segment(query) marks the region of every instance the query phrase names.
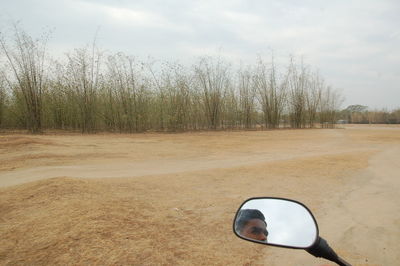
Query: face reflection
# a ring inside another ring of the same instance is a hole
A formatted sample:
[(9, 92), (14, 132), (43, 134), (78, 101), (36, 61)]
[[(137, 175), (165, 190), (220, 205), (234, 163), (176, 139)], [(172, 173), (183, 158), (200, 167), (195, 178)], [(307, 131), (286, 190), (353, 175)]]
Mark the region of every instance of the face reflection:
[(241, 235), (247, 238), (265, 242), (267, 241), (268, 232), (266, 228), (266, 223), (263, 221), (259, 219), (251, 219), (247, 221), (245, 225), (242, 229), (240, 233), (241, 233)]

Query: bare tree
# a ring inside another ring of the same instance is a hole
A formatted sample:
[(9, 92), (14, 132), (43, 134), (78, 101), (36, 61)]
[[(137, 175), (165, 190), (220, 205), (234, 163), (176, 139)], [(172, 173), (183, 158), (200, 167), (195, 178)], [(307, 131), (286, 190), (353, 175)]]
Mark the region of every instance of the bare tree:
[(338, 117), (338, 110), (343, 101), (343, 99), (341, 95), (338, 91), (333, 90), (331, 87), (327, 86), (322, 92), (321, 102), (320, 107), (320, 119), (321, 127), (326, 128), (333, 128), (335, 125), (336, 121)]
[[(12, 86), (13, 89), (18, 90), (23, 97), (23, 107), (25, 110), (27, 128), (33, 133), (40, 133), (42, 129), (42, 96), (46, 84), (45, 71), (45, 65), (46, 47), (48, 35), (46, 35), (40, 39), (35, 40), (24, 31), (14, 24), (14, 37), (10, 46), (3, 36), (0, 36), (0, 47), (6, 57), (8, 65), (11, 71), (11, 75), (16, 82), (16, 86)], [(8, 82), (12, 82), (10, 79)]]
[(286, 95), (287, 79), (283, 80), (279, 85), (276, 74), (276, 68), (272, 57), (270, 70), (268, 69), (265, 63), (260, 59), (257, 67), (256, 72), (253, 78), (253, 83), (255, 88), (258, 93), (258, 97), (262, 110), (264, 119), (264, 123), (266, 128), (275, 128), (279, 127), (281, 116), (284, 106)]
[(81, 129), (83, 133), (88, 133), (96, 131), (96, 104), (97, 92), (100, 82), (101, 75), (100, 74), (100, 65), (101, 53), (95, 51), (95, 47), (94, 44), (91, 53), (86, 48), (80, 49), (75, 49), (73, 53), (68, 55), (68, 62), (66, 70), (65, 83), (68, 88), (73, 94), (79, 109), (79, 120)]
[(190, 85), (191, 81), (190, 78), (181, 65), (165, 63), (161, 75), (161, 79), (159, 83), (161, 92), (163, 97), (163, 111), (162, 115), (164, 115), (163, 121), (165, 121), (165, 126), (167, 130), (174, 131), (183, 131), (188, 127), (189, 123), (188, 119), (189, 119), (191, 112), (191, 96)]
[(223, 98), (223, 103), (221, 113), (221, 128), (227, 128), (232, 129), (240, 127), (240, 111), (239, 100), (233, 84), (229, 83), (224, 91)]
[(148, 117), (148, 113), (149, 97), (146, 91), (146, 85), (143, 80), (142, 71), (140, 64), (136, 62), (134, 58), (120, 53), (108, 57), (107, 65), (108, 69), (107, 80), (107, 84), (105, 87), (103, 100), (107, 99), (105, 105), (103, 112), (106, 119), (106, 123), (111, 124), (122, 132), (140, 132), (146, 130)]
[(247, 129), (252, 128), (255, 124), (256, 117), (255, 119), (256, 105), (255, 107), (256, 92), (254, 86), (252, 86), (252, 79), (253, 75), (250, 68), (245, 69), (240, 69), (238, 72), (238, 88), (239, 98), (240, 120), (240, 124)]
[(212, 129), (216, 129), (219, 127), (221, 120), (221, 114), (223, 103), (224, 98), (223, 97), (226, 90), (229, 84), (229, 78), (228, 73), (229, 67), (219, 57), (216, 62), (210, 58), (206, 57), (201, 59), (199, 63), (195, 67), (195, 72), (198, 86), (202, 92), (203, 96), (203, 104), (208, 123), (208, 127)]
[(317, 118), (318, 107), (319, 107), (321, 100), (321, 94), (324, 87), (324, 82), (322, 78), (320, 77), (318, 73), (313, 74), (315, 75), (311, 75), (308, 81), (306, 97), (306, 105), (308, 116), (308, 123), (310, 127), (314, 127), (314, 124)]
[(0, 128), (2, 127), (3, 123), (3, 119), (5, 110), (6, 100), (6, 95), (5, 84), (4, 77), (1, 71), (0, 73)]
[(76, 119), (71, 117), (77, 117), (76, 115), (72, 115), (70, 109), (78, 108), (78, 106), (74, 106), (74, 102), (69, 95), (65, 85), (63, 82), (65, 71), (65, 66), (57, 61), (53, 61), (48, 76), (49, 80), (48, 84), (48, 88), (43, 96), (44, 108), (43, 114), (45, 122), (45, 126), (56, 129), (76, 129), (77, 126), (74, 127), (72, 121)]
[(292, 128), (301, 128), (305, 127), (306, 121), (306, 107), (307, 83), (308, 73), (304, 65), (297, 66), (292, 58), (289, 65), (288, 72), (288, 86), (289, 100), (288, 105), (291, 124)]

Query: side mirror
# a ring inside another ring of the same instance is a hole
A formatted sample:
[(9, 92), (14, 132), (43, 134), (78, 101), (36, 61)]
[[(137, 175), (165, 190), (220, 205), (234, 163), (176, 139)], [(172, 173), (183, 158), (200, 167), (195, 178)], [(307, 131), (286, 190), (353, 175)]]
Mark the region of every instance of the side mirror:
[(250, 241), (263, 244), (290, 248), (303, 249), (311, 248), (318, 238), (318, 227), (315, 218), (306, 206), (299, 202), (292, 200), (280, 198), (265, 197), (263, 198), (251, 198), (245, 201), (240, 207), (235, 216), (233, 227), (234, 233), (241, 238)]

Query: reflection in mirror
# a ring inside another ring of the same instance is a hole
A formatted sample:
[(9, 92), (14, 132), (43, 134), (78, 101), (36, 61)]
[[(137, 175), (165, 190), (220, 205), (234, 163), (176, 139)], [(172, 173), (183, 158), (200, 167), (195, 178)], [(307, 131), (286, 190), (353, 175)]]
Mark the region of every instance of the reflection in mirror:
[(243, 238), (266, 244), (272, 244), (298, 248), (308, 248), (314, 243), (318, 235), (318, 229), (312, 214), (302, 205), (296, 202), (284, 199), (270, 198), (252, 199), (246, 202), (237, 213), (234, 226), (235, 232)]

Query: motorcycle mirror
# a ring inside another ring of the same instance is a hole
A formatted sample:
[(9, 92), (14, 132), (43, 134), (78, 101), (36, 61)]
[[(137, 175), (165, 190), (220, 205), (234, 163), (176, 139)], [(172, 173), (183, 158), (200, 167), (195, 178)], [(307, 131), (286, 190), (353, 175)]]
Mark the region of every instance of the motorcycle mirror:
[(265, 197), (261, 198), (251, 198), (247, 200), (241, 205), (236, 214), (233, 225), (233, 230), (236, 235), (242, 239), (262, 244), (289, 248), (304, 249), (310, 248), (318, 240), (318, 227), (315, 218), (307, 207), (301, 203), (293, 200), (280, 198)]

